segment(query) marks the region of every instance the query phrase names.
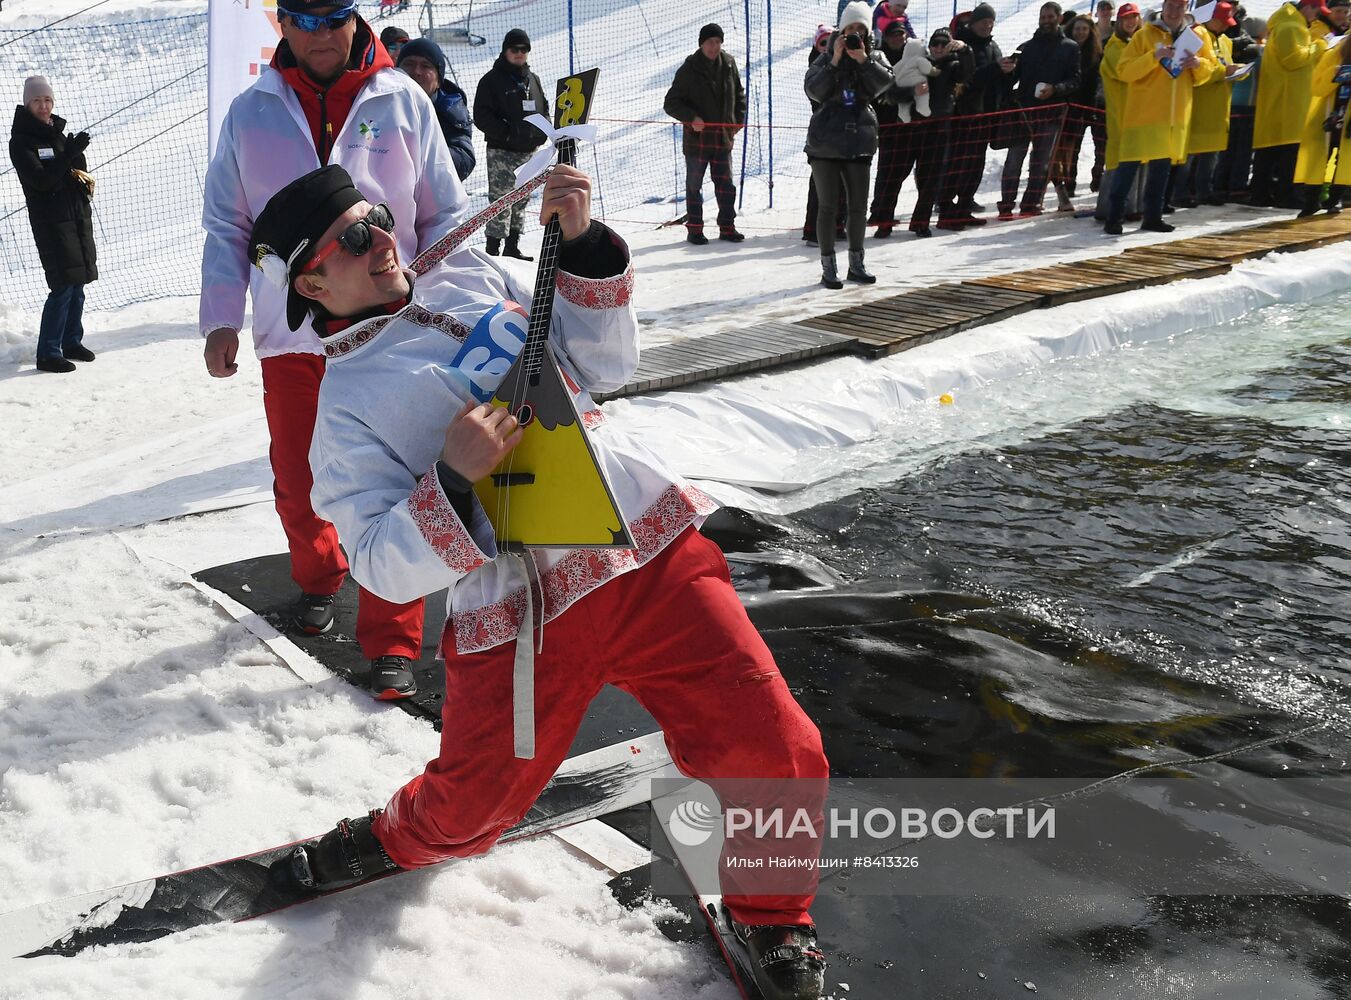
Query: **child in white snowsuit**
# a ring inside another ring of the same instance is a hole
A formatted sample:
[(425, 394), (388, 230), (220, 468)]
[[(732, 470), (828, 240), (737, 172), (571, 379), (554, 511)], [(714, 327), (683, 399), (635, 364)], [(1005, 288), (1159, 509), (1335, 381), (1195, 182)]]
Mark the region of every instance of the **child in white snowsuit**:
[[(939, 76), (940, 71), (929, 61), (926, 43), (914, 38), (907, 40), (900, 60), (892, 70), (898, 88), (914, 88), (933, 77)], [(912, 118), (912, 106), (924, 117), (930, 117), (930, 103), (928, 91), (915, 95), (913, 101), (898, 101), (898, 117), (903, 122), (910, 122)]]

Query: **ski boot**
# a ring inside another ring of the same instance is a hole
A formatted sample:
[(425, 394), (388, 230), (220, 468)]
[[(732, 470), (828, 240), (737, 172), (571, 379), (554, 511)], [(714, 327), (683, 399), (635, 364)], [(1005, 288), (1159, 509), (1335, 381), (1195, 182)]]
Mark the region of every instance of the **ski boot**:
[(749, 926), (733, 921), (732, 925), (737, 938), (745, 945), (750, 956), (756, 982), (765, 1000), (819, 1000), (824, 990), (825, 958), (818, 945), (816, 927), (810, 926), (759, 925)]
[(280, 877), (287, 878), (308, 889), (327, 892), (345, 888), (397, 870), (399, 866), (392, 861), (372, 832), (372, 822), (384, 811), (377, 808), (364, 817), (341, 820), (334, 829), (317, 840), (297, 846), (288, 856), (277, 863), (281, 868)]

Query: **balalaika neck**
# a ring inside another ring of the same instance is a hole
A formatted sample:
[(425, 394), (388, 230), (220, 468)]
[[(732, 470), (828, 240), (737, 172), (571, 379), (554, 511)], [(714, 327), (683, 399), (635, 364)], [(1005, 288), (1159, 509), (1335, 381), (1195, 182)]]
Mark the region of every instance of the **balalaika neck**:
[[(544, 231), (535, 285), (529, 315), (527, 338), (522, 354), (526, 374), (532, 378), (538, 375), (542, 366), (552, 315), (558, 266), (557, 259), (562, 236), (559, 220), (555, 217), (548, 222)], [(575, 139), (563, 138), (558, 143), (558, 163), (570, 166), (576, 164)]]

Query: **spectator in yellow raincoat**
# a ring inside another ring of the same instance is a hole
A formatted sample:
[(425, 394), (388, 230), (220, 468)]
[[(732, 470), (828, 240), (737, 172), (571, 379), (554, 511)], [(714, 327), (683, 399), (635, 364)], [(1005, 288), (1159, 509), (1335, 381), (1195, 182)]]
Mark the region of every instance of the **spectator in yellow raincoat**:
[[(1301, 142), (1295, 180), (1305, 185), (1301, 217), (1312, 216), (1323, 206), (1330, 215), (1339, 212), (1346, 189), (1351, 183), (1351, 138), (1348, 134), (1348, 106), (1351, 102), (1351, 34), (1334, 47), (1324, 52), (1314, 71), (1312, 82), (1312, 101), (1305, 134), (1317, 126), (1317, 142)], [(1325, 179), (1328, 161), (1334, 151), (1337, 158), (1327, 201), (1321, 203), (1322, 185)]]
[(1326, 45), (1322, 38), (1325, 28), (1320, 20), (1317, 30), (1310, 30), (1322, 8), (1321, 0), (1299, 0), (1299, 5), (1287, 1), (1268, 20), (1268, 38), (1263, 55), (1254, 131), (1254, 155), (1251, 204), (1266, 207), (1279, 204), (1295, 208), (1293, 184), (1300, 143), (1304, 134), (1312, 97), (1313, 70)]
[[(1120, 139), (1126, 100), (1126, 84), (1117, 74), (1117, 66), (1130, 40), (1140, 27), (1141, 20), (1138, 6), (1134, 2), (1123, 3), (1117, 13), (1110, 38), (1105, 42), (1100, 69), (1106, 115), (1106, 139), (1103, 175), (1100, 182), (1099, 195), (1094, 218), (1101, 222), (1106, 222), (1113, 175), (1119, 163)], [(1125, 209), (1126, 216), (1138, 211), (1138, 182), (1127, 198)]]
[(1174, 202), (1191, 207), (1212, 197), (1216, 162), (1220, 153), (1228, 147), (1232, 88), (1229, 79), (1239, 68), (1234, 62), (1233, 40), (1225, 34), (1227, 29), (1235, 26), (1234, 5), (1223, 0), (1215, 5), (1211, 18), (1197, 30), (1206, 37), (1215, 64), (1209, 79), (1197, 85), (1193, 95), (1192, 117), (1187, 146), (1188, 160), (1186, 169), (1194, 195)]
[[(1132, 39), (1116, 66), (1117, 76), (1127, 84), (1119, 150), (1120, 161), (1114, 176), (1104, 232), (1120, 236), (1126, 197), (1142, 165), (1146, 165), (1143, 231), (1170, 232), (1175, 228), (1162, 219), (1171, 165), (1185, 160), (1194, 86), (1209, 80), (1215, 64), (1213, 52), (1194, 31), (1192, 18), (1185, 13), (1187, 0), (1164, 0), (1161, 10), (1152, 14)], [(1184, 56), (1175, 53), (1175, 46), (1186, 31), (1202, 44), (1198, 52)]]

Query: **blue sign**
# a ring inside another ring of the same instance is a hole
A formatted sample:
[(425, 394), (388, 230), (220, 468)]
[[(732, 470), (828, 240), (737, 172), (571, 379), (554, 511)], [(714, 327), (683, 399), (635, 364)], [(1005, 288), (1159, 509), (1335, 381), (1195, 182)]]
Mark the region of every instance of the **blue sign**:
[(464, 378), (472, 395), (480, 402), (488, 402), (524, 346), (528, 328), (527, 312), (518, 304), (508, 300), (496, 305), (479, 320), (448, 367)]

